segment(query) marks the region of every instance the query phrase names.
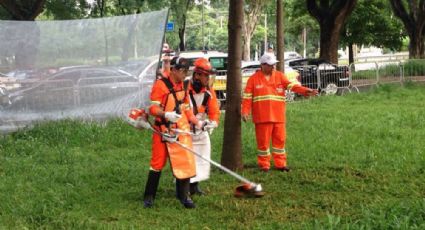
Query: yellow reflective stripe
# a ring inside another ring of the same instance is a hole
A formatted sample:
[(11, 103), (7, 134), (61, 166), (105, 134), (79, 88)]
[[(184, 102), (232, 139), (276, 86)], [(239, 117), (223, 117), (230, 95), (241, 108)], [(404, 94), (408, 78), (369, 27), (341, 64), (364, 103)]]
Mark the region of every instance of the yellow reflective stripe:
[(252, 93), (244, 93), (243, 95), (243, 99), (251, 99), (252, 97)]
[(270, 149), (265, 150), (261, 150), (257, 149), (257, 155), (270, 155)]
[(265, 95), (263, 96), (258, 96), (253, 98), (254, 103), (255, 102), (268, 100), (279, 101), (285, 101), (285, 97), (284, 96), (272, 95)]
[(160, 105), (161, 104), (160, 101), (151, 101), (151, 104)]
[(278, 154), (285, 154), (286, 152), (285, 148), (281, 149), (277, 148), (272, 148), (272, 152)]
[(297, 81), (293, 81), (295, 82), (290, 82), (292, 83), (288, 84), (287, 89), (290, 89), (288, 90), (292, 89), (292, 87), (296, 85), (300, 85)]

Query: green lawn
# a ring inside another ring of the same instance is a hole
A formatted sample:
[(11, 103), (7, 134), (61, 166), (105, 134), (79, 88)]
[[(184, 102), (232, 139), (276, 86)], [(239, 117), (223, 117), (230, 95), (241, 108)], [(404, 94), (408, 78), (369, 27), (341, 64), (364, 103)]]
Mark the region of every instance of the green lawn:
[[(266, 193), (261, 199), (238, 199), (233, 197), (233, 189), (240, 183), (232, 177), (214, 168), (210, 180), (201, 184), (208, 193), (206, 197), (193, 197), (198, 207), (193, 210), (185, 210), (175, 198), (174, 186), (169, 165), (163, 173), (154, 209), (143, 209), (141, 198), (149, 168), (150, 148), (150, 132), (133, 129), (121, 121), (114, 120), (102, 125), (66, 121), (41, 124), (30, 130), (22, 131), (0, 138), (0, 229), (237, 229), (425, 229), (425, 85), (407, 84), (403, 87), (385, 85), (366, 93), (348, 95), (341, 97), (323, 97), (287, 104), (287, 145), (289, 164), (293, 170), (289, 173), (274, 171), (262, 174), (256, 167), (254, 128), (251, 123), (243, 125), (243, 160), (246, 166), (240, 173), (254, 182), (261, 183)], [(221, 127), (213, 133), (213, 158), (220, 163), (222, 135)]]

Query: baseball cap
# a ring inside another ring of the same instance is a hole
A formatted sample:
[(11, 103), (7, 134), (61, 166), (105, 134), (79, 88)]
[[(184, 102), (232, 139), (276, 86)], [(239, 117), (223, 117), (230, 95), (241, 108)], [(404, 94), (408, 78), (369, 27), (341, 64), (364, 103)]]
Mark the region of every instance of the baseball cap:
[(278, 62), (280, 61), (276, 60), (276, 56), (274, 54), (270, 53), (265, 53), (260, 59), (260, 63), (263, 64), (274, 65)]

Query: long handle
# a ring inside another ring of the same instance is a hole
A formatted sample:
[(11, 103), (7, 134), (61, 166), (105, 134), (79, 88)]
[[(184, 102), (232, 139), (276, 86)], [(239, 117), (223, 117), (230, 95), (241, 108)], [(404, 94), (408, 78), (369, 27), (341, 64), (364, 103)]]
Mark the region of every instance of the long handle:
[(245, 178), (231, 170), (214, 161), (203, 156), (192, 149), (181, 143), (177, 141), (174, 143), (189, 151), (202, 159), (212, 164), (217, 167), (233, 176), (239, 180), (243, 182), (251, 185), (254, 187), (258, 186), (254, 183)]
[[(187, 150), (204, 160), (212, 164), (222, 170), (226, 172), (239, 180), (245, 183), (250, 184), (253, 188), (257, 187), (257, 184), (252, 182), (238, 174), (231, 170), (214, 161), (203, 156), (187, 146), (177, 141), (172, 142), (170, 143), (174, 143)], [(162, 136), (164, 135), (164, 134), (156, 130), (151, 126), (150, 125), (150, 130)]]

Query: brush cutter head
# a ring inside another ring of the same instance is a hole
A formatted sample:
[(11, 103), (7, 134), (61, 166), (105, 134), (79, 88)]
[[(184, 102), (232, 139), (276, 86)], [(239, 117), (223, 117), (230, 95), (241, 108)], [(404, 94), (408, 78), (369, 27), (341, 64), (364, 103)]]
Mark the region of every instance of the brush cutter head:
[(265, 193), (262, 191), (262, 187), (261, 184), (252, 184), (246, 183), (239, 186), (235, 189), (234, 196), (238, 198), (248, 197), (249, 198), (253, 198), (251, 197), (258, 198), (263, 197)]

